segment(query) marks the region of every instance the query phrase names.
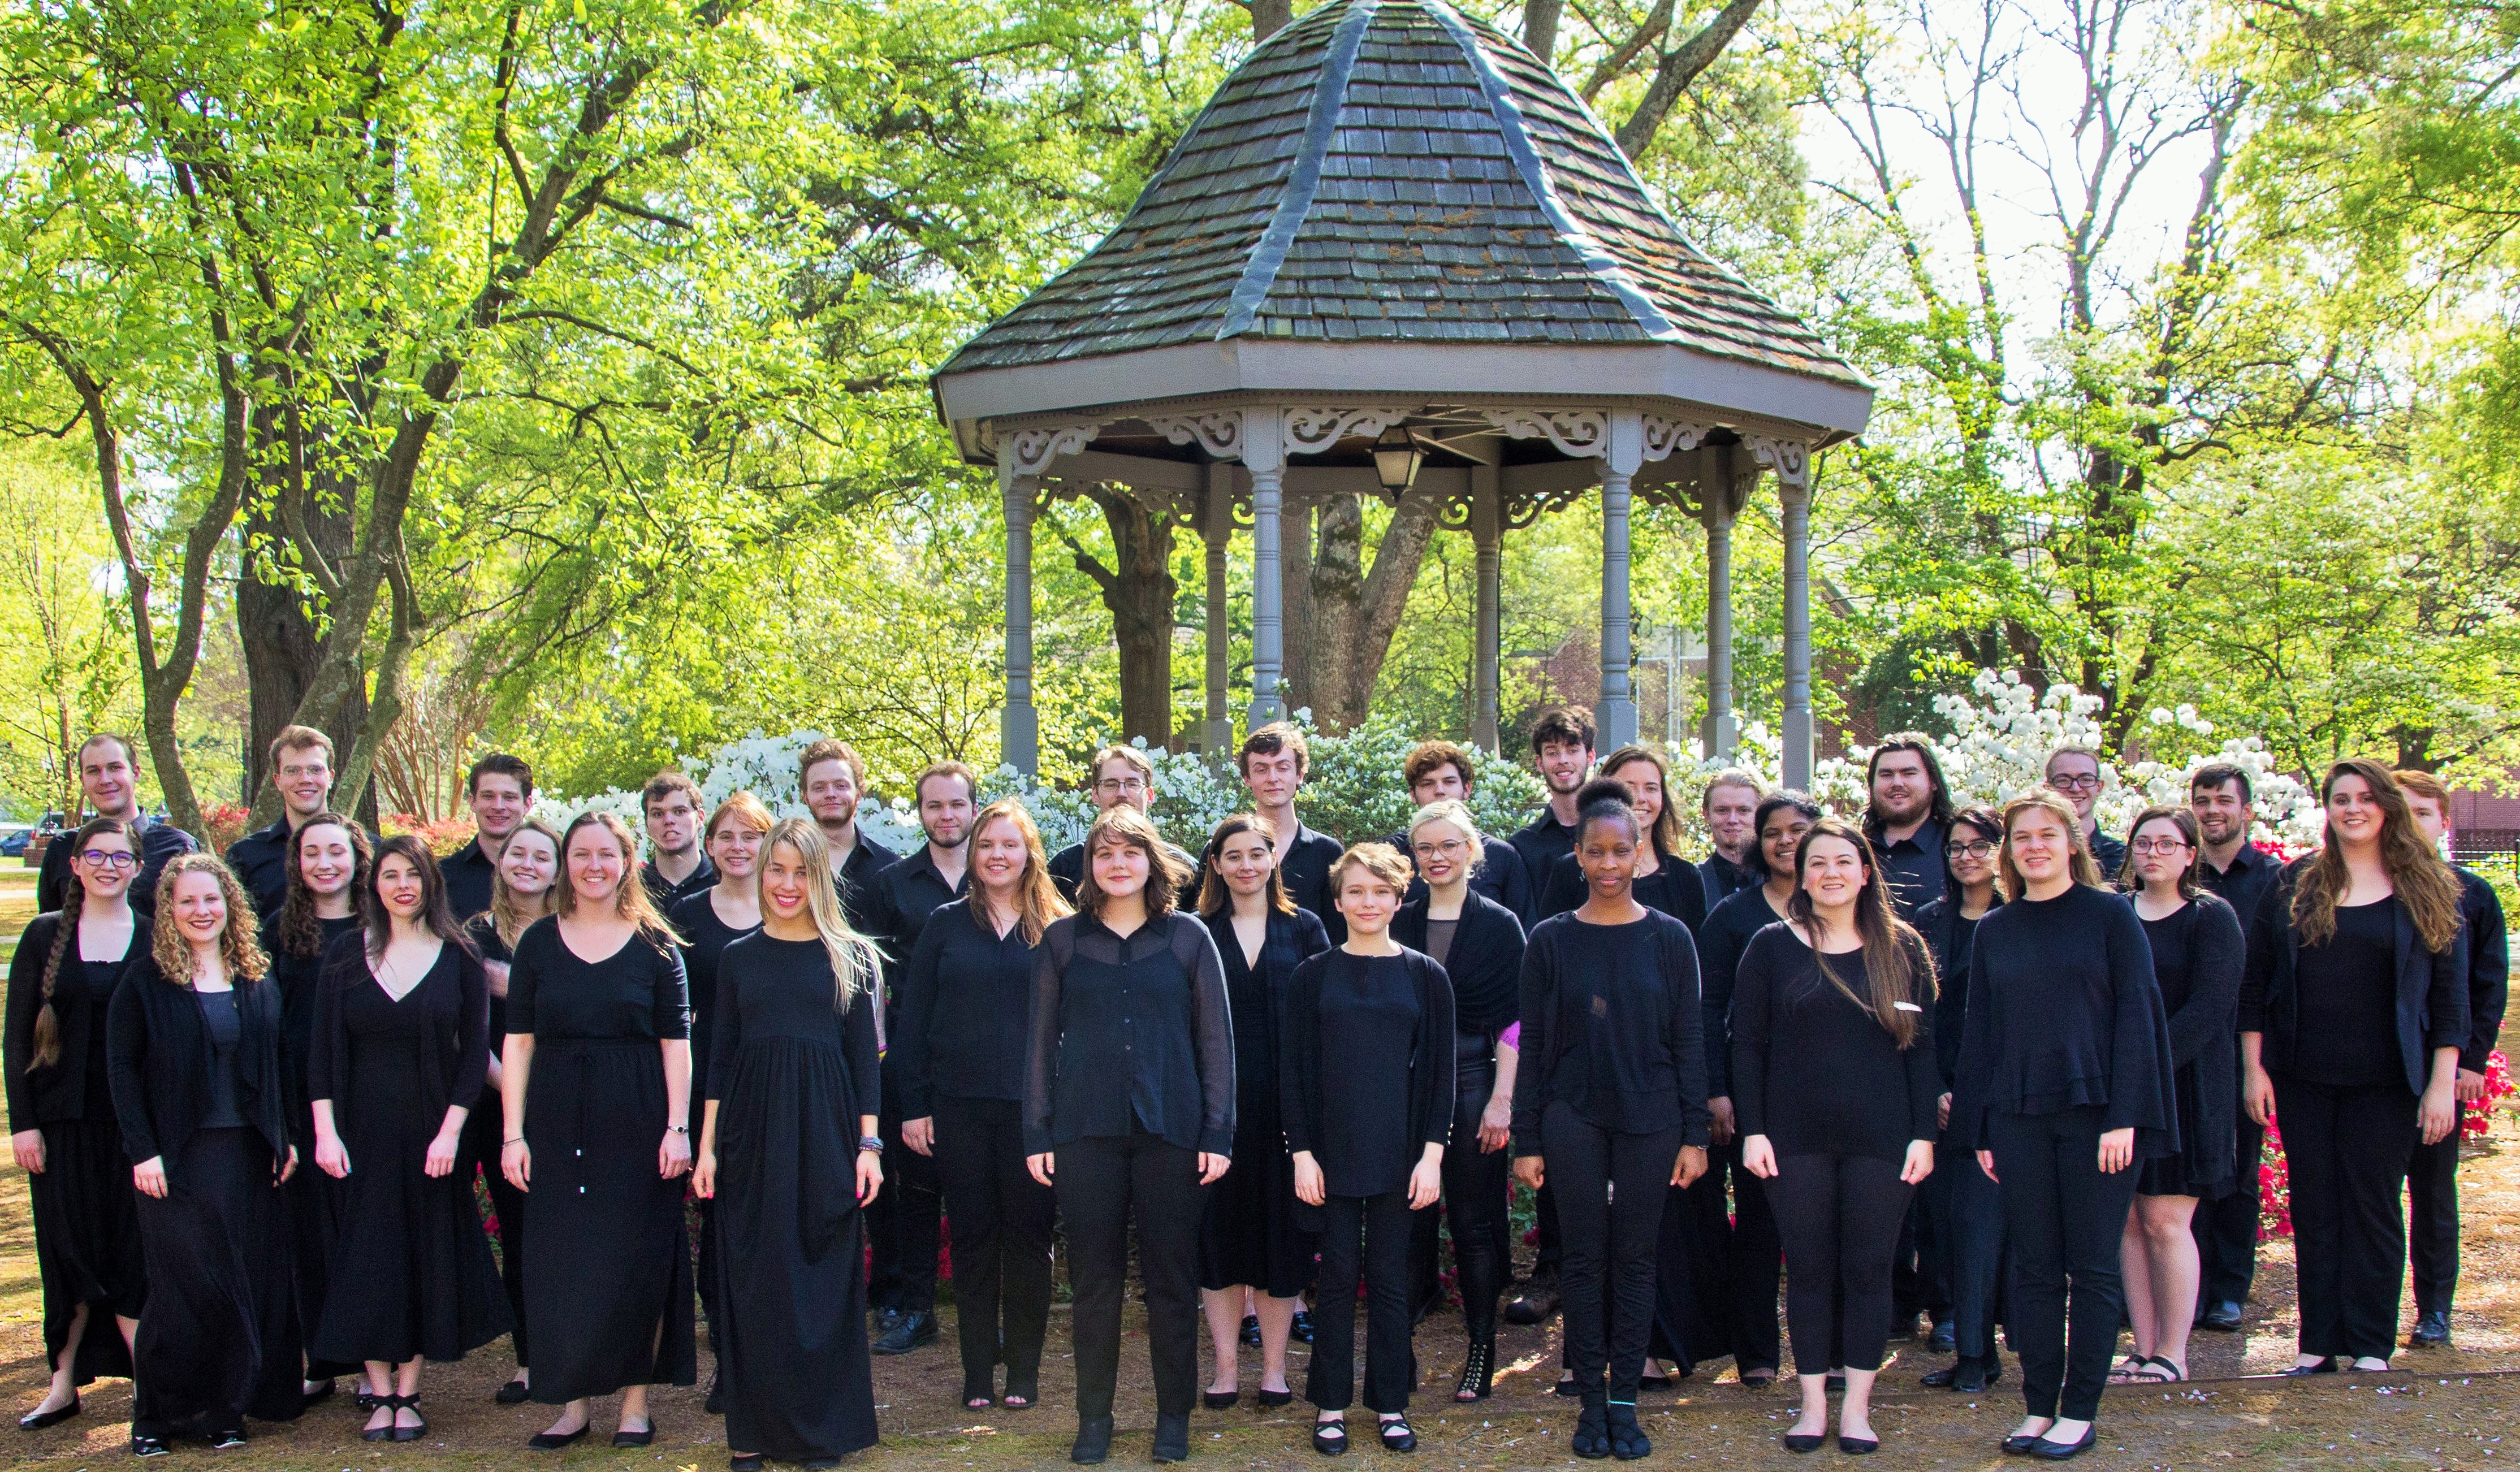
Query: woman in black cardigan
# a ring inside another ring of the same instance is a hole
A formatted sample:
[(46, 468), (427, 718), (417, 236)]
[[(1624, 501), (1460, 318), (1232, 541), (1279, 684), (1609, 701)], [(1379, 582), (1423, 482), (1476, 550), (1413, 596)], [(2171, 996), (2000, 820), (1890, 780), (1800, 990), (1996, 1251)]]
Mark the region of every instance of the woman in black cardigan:
[(1951, 1131), (1951, 1105), (1964, 1030), (1972, 940), (1978, 923), (2002, 901), (1996, 880), (2002, 826), (2001, 815), (1982, 806), (1956, 812), (1945, 837), (1946, 881), (1944, 894), (1918, 908), (1913, 922), (1933, 959), (1939, 988), (1933, 1024), (1938, 1066), (1943, 1080), (1936, 1166), (1918, 1195), (1950, 1292), (1957, 1361), (1922, 1377), (1924, 1386), (1976, 1395), (2002, 1378), (1996, 1338), (2004, 1255), (2002, 1192)]
[(2198, 887), (2199, 834), (2193, 815), (2184, 805), (2144, 809), (2129, 832), (2129, 857), (2119, 875), (2145, 930), (2168, 1018), (2178, 1098), (2179, 1151), (2144, 1162), (2120, 1250), (2136, 1351), (2111, 1378), (2118, 1383), (2173, 1383), (2186, 1379), (2187, 1346), (2199, 1288), (2200, 1261), (2191, 1222), (2199, 1199), (2217, 1199), (2235, 1188), (2237, 1096), (2235, 1021), (2244, 947), (2242, 928), (2227, 903)]
[(146, 1273), (127, 1163), (110, 1093), (106, 1012), (137, 954), (148, 949), (127, 893), (139, 870), (138, 846), (121, 821), (103, 817), (63, 837), (72, 878), (61, 911), (38, 915), (25, 931), (10, 963), (5, 1033), (5, 1088), (14, 1157), (28, 1177), (51, 1384), (41, 1403), (19, 1422), (22, 1429), (41, 1429), (79, 1414), (79, 1388), (101, 1376), (131, 1375), (130, 1342), (146, 1296)]
[(281, 1003), (252, 931), (250, 896), (219, 859), (199, 853), (173, 860), (160, 877), (150, 948), (112, 998), (107, 1026), (112, 1095), (135, 1188), (150, 1289), (135, 1335), (134, 1452), (162, 1455), (177, 1427), (199, 1420), (214, 1448), (244, 1445), (246, 1416), (290, 1421), (302, 1411), (299, 1332), (291, 1292), (291, 1224), (280, 1187), (298, 1165), (285, 1121), (301, 1102), (289, 1098), (281, 1059)]
[(1409, 1213), (1433, 1206), (1442, 1191), (1442, 1162), (1453, 1114), (1455, 1031), (1453, 991), (1441, 965), (1392, 940), (1388, 927), (1412, 877), (1409, 863), (1385, 844), (1351, 847), (1333, 864), (1328, 878), (1348, 933), (1341, 947), (1306, 961), (1288, 982), (1280, 1045), (1282, 1112), (1298, 1199), (1320, 1216), (1322, 1250), (1316, 1334), (1307, 1397), (1317, 1408), (1314, 1448), (1327, 1455), (1347, 1450), (1344, 1413), (1354, 1395), (1354, 1316), (1360, 1278), (1369, 1301), (1365, 1404), (1379, 1415), (1378, 1438), (1389, 1450), (1413, 1451), (1417, 1439), (1405, 1416), (1415, 1376), (1408, 1296)]
[(1451, 981), (1455, 1005), (1454, 1089), (1450, 1146), (1443, 1156), (1444, 1194), (1469, 1344), (1454, 1399), (1465, 1403), (1488, 1398), (1493, 1384), (1498, 1309), (1510, 1262), (1508, 1210), (1510, 1182), (1507, 1152), (1516, 1063), (1513, 1053), (1498, 1049), (1499, 1035), (1516, 1020), (1524, 934), (1514, 914), (1469, 887), (1487, 848), (1465, 804), (1447, 798), (1419, 808), (1406, 834), (1426, 891), (1403, 906), (1389, 927), (1395, 942), (1437, 960)]
[(2296, 1373), (2330, 1372), (2346, 1358), (2358, 1371), (2386, 1369), (2393, 1350), (2406, 1246), (2401, 1195), (2415, 1141), (2436, 1142), (2455, 1127), (2458, 1052), (2468, 1034), (2467, 970), (2456, 875), (2425, 843), (2388, 768), (2358, 758), (2333, 765), (2321, 785), (2327, 842), (2316, 855), (2294, 862), (2265, 894), (2252, 926), (2238, 1014), (2246, 1107), (2256, 1121), (2280, 1123), (2289, 1172), (2302, 1309)]

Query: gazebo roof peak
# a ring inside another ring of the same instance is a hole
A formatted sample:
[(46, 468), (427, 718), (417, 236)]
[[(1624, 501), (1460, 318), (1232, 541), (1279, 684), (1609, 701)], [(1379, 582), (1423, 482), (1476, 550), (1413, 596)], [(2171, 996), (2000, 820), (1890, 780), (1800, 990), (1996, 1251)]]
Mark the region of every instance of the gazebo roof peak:
[[(1772, 372), (1869, 398), (1869, 384), (1806, 325), (1693, 245), (1656, 203), (1599, 121), (1552, 70), (1511, 38), (1439, 0), (1331, 0), (1269, 37), (1221, 86), (1118, 226), (1089, 253), (966, 343), (936, 376), (950, 418), (960, 419), (947, 380), (1022, 370), (1195, 345), (1394, 345), (1675, 348), (1727, 362), (1762, 379)], [(1455, 381), (1512, 391), (1543, 385), (1491, 379), (1470, 362)], [(991, 392), (970, 410), (1023, 411)]]

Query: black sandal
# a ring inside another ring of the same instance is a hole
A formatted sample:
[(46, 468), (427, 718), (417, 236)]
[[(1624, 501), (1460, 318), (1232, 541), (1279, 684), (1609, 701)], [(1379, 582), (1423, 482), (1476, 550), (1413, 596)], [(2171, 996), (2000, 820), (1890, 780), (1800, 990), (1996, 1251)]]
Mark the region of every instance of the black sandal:
[(1379, 1420), (1377, 1429), (1380, 1442), (1385, 1450), (1394, 1452), (1411, 1452), (1418, 1449), (1418, 1440), (1404, 1413)]
[(1348, 1450), (1348, 1440), (1343, 1419), (1317, 1419), (1312, 1434), (1312, 1445), (1317, 1453), (1335, 1456), (1344, 1454)]

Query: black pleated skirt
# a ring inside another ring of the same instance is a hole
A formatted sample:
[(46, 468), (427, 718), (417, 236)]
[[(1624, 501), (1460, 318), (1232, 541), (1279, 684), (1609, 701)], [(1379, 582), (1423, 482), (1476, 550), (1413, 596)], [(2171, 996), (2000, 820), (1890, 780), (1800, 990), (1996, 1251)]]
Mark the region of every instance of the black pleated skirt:
[(694, 1287), (684, 1209), (685, 1178), (662, 1179), (656, 1159), (667, 1109), (660, 1048), (654, 1039), (552, 1040), (534, 1056), (525, 1130), (531, 1159), (525, 1250), (526, 1315), (533, 1346), (532, 1400), (555, 1405), (651, 1383), (695, 1384), (697, 1376)]
[(58, 1362), (77, 1309), (87, 1305), (90, 1316), (74, 1360), (75, 1384), (84, 1386), (101, 1377), (130, 1377), (131, 1354), (113, 1318), (140, 1316), (146, 1301), (147, 1274), (131, 1171), (116, 1121), (107, 1116), (43, 1124), (47, 1168), (29, 1179), (37, 1261), (42, 1288), (47, 1368)]
[(169, 1173), (169, 1191), (162, 1200), (135, 1194), (150, 1287), (136, 1336), (135, 1431), (162, 1436), (241, 1427), (247, 1414), (262, 1420), (293, 1420), (302, 1410), (299, 1335), (292, 1283), (291, 1218), (269, 1147), (254, 1130), (201, 1129), (185, 1143)]

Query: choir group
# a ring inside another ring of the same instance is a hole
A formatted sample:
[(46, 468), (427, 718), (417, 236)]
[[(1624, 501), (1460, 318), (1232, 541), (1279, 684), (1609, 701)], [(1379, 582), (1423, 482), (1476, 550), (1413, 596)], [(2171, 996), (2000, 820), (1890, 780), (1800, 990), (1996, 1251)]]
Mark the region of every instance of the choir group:
[[(2494, 890), (2439, 857), (2449, 796), (2433, 777), (2348, 759), (2324, 776), (2325, 845), (2287, 865), (2253, 847), (2247, 775), (2206, 766), (2186, 805), (2145, 808), (2122, 839), (2096, 827), (2097, 757), (2058, 750), (2043, 786), (1997, 809), (1956, 810), (1928, 743), (1896, 736), (1874, 750), (1860, 823), (1730, 771), (1703, 793), (1712, 856), (1686, 863), (1663, 756), (1630, 745), (1596, 763), (1589, 713), (1558, 708), (1532, 735), (1549, 805), (1510, 835), (1479, 830), (1466, 752), (1424, 741), (1400, 773), (1418, 809), (1403, 833), (1344, 848), (1297, 816), (1309, 757), (1296, 728), (1255, 730), (1235, 758), (1253, 802), (1188, 855), (1156, 832), (1152, 767), (1127, 745), (1098, 753), (1086, 839), (1053, 856), (1020, 803), (978, 805), (973, 774), (940, 761), (915, 784), (923, 846), (896, 856), (856, 825), (866, 769), (839, 740), (803, 751), (792, 819), (741, 791), (714, 806), (671, 770), (644, 789), (645, 842), (604, 811), (543, 825), (524, 760), (484, 756), (467, 781), (477, 837), (445, 860), (330, 810), (331, 742), (292, 726), (270, 752), (284, 817), (214, 857), (140, 811), (131, 743), (100, 735), (79, 755), (93, 820), (52, 843), (8, 982), (4, 1066), (13, 1148), (31, 1184), (51, 1387), (21, 1426), (59, 1424), (100, 1375), (135, 1380), (131, 1450), (244, 1443), (247, 1419), (289, 1420), (355, 1375), (369, 1441), (422, 1438), (422, 1371), (511, 1335), (517, 1368), (496, 1399), (557, 1407), (532, 1449), (571, 1446), (618, 1392), (614, 1447), (650, 1446), (649, 1386), (695, 1384), (704, 1320), (733, 1468), (829, 1464), (878, 1440), (870, 1360), (931, 1342), (940, 1223), (950, 1226), (964, 1407), (1037, 1407), (1059, 1238), (1071, 1282), (1077, 1463), (1106, 1458), (1132, 1259), (1142, 1284), (1156, 1402), (1153, 1459), (1185, 1459), (1192, 1412), (1239, 1401), (1241, 1347), (1259, 1348), (1259, 1405), (1288, 1405), (1287, 1344), (1308, 1341), (1314, 1449), (1345, 1453), (1359, 1380), (1374, 1442), (1411, 1451), (1415, 1327), (1441, 1302), (1439, 1218), (1448, 1229), (1466, 1336), (1455, 1402), (1492, 1394), (1498, 1323), (1561, 1315), (1577, 1455), (1644, 1457), (1637, 1397), (1722, 1356), (1753, 1386), (1779, 1373), (1778, 1287), (1802, 1403), (1786, 1448), (1875, 1450), (1869, 1397), (1894, 1333), (1954, 1356), (1924, 1383), (1975, 1394), (2002, 1378), (1998, 1332), (2017, 1355), (2026, 1412), (2003, 1450), (2061, 1460), (2092, 1447), (2104, 1387), (2183, 1381), (2191, 1328), (2237, 1329), (2254, 1271), (2263, 1131), (2280, 1118), (2297, 1239), (2300, 1374), (2385, 1368), (2396, 1349), (2410, 1195), (2418, 1345), (2446, 1343), (2456, 1267), (2455, 1140), (2502, 1014), (2507, 955)], [(1508, 1177), (1536, 1192), (1539, 1261), (1512, 1284)]]

